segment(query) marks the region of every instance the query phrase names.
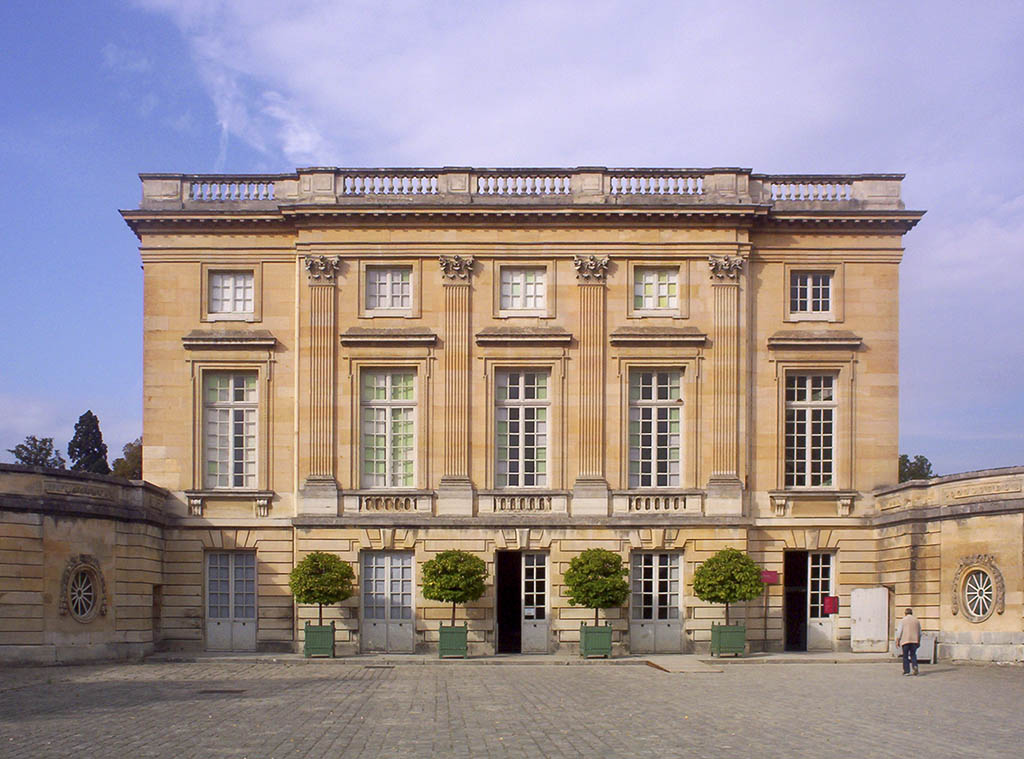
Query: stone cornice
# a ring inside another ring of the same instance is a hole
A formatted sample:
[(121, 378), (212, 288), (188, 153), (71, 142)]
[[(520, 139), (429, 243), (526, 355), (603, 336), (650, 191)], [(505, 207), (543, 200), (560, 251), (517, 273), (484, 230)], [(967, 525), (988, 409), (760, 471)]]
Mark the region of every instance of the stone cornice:
[(426, 328), (417, 327), (399, 328), (374, 328), (352, 327), (340, 334), (340, 342), (344, 346), (400, 345), (434, 345), (437, 340), (437, 334)]
[(625, 326), (617, 328), (610, 334), (609, 338), (611, 345), (630, 345), (663, 344), (700, 347), (707, 343), (707, 334), (694, 327)]
[(572, 334), (559, 327), (489, 327), (483, 329), (475, 335), (477, 345), (546, 344), (568, 345), (573, 339)]
[(187, 350), (206, 350), (241, 349), (258, 349), (273, 350), (276, 346), (277, 340), (268, 330), (194, 330), (182, 337), (183, 347)]
[(805, 348), (825, 349), (827, 348), (857, 350), (863, 343), (863, 338), (849, 331), (841, 330), (781, 330), (768, 337), (767, 344), (770, 349)]

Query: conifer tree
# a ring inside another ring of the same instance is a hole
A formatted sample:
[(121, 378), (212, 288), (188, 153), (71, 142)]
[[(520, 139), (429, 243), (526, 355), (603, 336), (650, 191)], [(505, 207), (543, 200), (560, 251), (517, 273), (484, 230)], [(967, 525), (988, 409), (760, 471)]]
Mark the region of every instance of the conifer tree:
[(71, 461), (71, 470), (104, 474), (109, 474), (110, 470), (107, 460), (107, 447), (103, 441), (98, 418), (88, 409), (79, 419), (75, 426), (74, 436), (68, 445), (68, 454)]

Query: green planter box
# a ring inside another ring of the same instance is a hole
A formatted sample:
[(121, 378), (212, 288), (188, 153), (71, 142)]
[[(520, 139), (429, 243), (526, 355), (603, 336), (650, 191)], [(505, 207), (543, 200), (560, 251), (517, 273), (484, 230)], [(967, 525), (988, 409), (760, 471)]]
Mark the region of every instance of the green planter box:
[(305, 625), (304, 656), (308, 658), (315, 656), (335, 657), (334, 643), (335, 639), (335, 625), (333, 621), (328, 625), (312, 625), (308, 621)]
[(581, 623), (580, 630), (580, 653), (584, 658), (602, 656), (610, 659), (612, 643), (612, 627), (608, 625), (593, 626)]
[(439, 657), (459, 657), (466, 658), (468, 650), (468, 629), (466, 625), (458, 626), (451, 626), (441, 624), (439, 630)]
[(739, 656), (745, 654), (746, 634), (745, 625), (713, 625), (711, 631), (711, 656), (720, 656), (724, 654), (733, 654)]

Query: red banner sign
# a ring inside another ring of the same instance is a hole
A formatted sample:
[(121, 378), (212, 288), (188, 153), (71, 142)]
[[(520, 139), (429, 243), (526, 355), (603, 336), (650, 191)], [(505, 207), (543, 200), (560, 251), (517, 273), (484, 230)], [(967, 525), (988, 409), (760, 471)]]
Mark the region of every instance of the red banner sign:
[(778, 571), (766, 570), (761, 570), (761, 582), (764, 584), (778, 584), (779, 580), (779, 575)]
[(823, 611), (825, 615), (837, 614), (839, 611), (839, 600), (838, 596), (826, 596), (823, 600)]

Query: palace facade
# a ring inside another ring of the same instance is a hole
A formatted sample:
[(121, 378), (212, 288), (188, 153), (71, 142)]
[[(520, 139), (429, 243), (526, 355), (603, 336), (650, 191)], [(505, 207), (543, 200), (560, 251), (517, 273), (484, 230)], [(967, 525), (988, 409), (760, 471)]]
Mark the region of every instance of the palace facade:
[(138, 641), (181, 650), (295, 650), (316, 608), (295, 607), (286, 583), (292, 566), (309, 550), (331, 551), (354, 564), (359, 593), (330, 610), (340, 652), (430, 652), (449, 609), (421, 597), (420, 565), (441, 550), (459, 548), (482, 556), (490, 567), (488, 594), (458, 611), (469, 627), (471, 653), (572, 652), (589, 611), (566, 603), (561, 579), (573, 555), (600, 546), (623, 556), (632, 588), (626, 607), (606, 611), (620, 653), (707, 651), (711, 626), (725, 611), (692, 595), (693, 570), (724, 546), (745, 550), (768, 572), (765, 596), (738, 608), (752, 650), (886, 650), (896, 609), (911, 604), (952, 655), (986, 639), (1004, 648), (980, 658), (1018, 658), (1022, 645), (1022, 477), (1018, 469), (897, 486), (898, 278), (904, 236), (923, 216), (903, 206), (900, 175), (763, 176), (744, 169), (306, 169), (277, 176), (143, 174), (141, 205), (122, 214), (138, 237), (144, 269), (144, 468), (149, 498), (161, 497), (159, 608)]

